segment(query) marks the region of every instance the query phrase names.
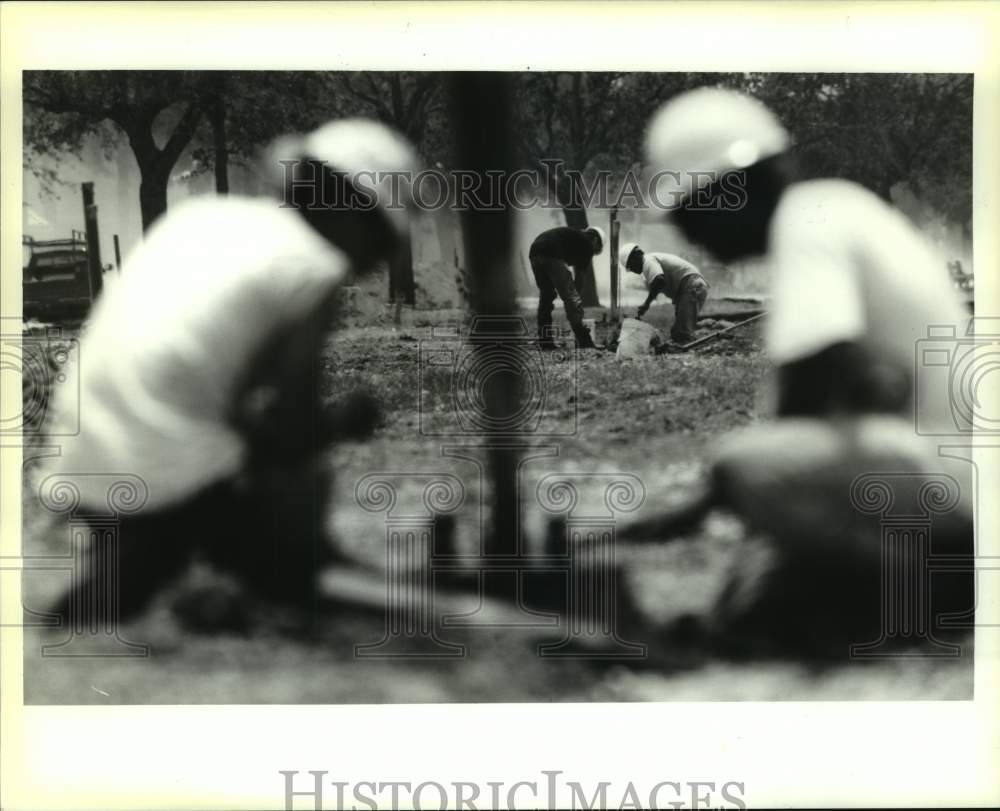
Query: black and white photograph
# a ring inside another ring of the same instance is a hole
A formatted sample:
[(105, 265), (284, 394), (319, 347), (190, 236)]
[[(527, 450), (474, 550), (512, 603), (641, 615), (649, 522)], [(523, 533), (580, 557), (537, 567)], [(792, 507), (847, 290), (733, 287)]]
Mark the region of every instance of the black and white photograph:
[[(998, 79), (972, 69), (861, 69), (845, 54), (838, 69), (702, 69), (630, 67), (631, 41), (614, 36), (592, 67), (463, 65), (310, 63), (220, 65), (25, 65), (19, 70), (18, 157), (4, 149), (5, 172), (20, 166), (21, 285), (11, 284), (12, 193), (4, 182), (4, 290), (21, 290), (3, 300), (3, 440), (6, 474), (4, 522), (21, 543), (5, 547), (2, 580), (21, 594), (3, 627), (18, 626), (18, 702), (27, 710), (243, 705), (391, 707), (461, 707), (682, 705), (689, 702), (839, 705), (851, 713), (872, 702), (971, 707), (992, 690), (980, 675), (996, 658), (993, 541), (988, 525), (1000, 413), (1000, 309), (982, 291), (996, 291), (995, 243), (977, 186), (979, 83)], [(753, 807), (752, 783), (739, 774), (702, 783), (695, 772), (652, 787), (546, 770), (557, 758), (514, 783), (383, 782), (394, 775), (315, 776), (330, 763), (290, 762), (272, 777), (275, 807)]]

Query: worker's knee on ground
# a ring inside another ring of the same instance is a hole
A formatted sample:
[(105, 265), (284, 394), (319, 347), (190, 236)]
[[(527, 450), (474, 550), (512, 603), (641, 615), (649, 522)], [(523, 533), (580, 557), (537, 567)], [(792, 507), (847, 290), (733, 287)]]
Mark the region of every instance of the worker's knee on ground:
[[(910, 425), (899, 419), (874, 417), (843, 424), (811, 419), (788, 419), (747, 429), (722, 440), (713, 456), (712, 476), (720, 501), (747, 519), (752, 526), (771, 535), (780, 546), (830, 547), (843, 549), (853, 547), (866, 556), (879, 555), (881, 523), (885, 516), (870, 499), (876, 495), (872, 488), (888, 489), (890, 499), (884, 507), (900, 514), (921, 512), (920, 500), (927, 497), (929, 487), (958, 488), (942, 477), (938, 463)], [(964, 522), (962, 507), (955, 503), (948, 507), (941, 502), (942, 508), (934, 518), (943, 528)]]
[[(899, 544), (881, 555), (858, 554), (858, 547), (807, 549), (780, 548), (753, 538), (739, 548), (723, 589), (707, 621), (713, 637), (732, 654), (766, 654), (825, 659), (847, 659), (852, 645), (874, 642), (886, 633), (886, 579), (927, 566), (923, 551), (915, 544)], [(964, 632), (961, 618), (975, 607), (974, 573), (971, 566), (963, 570), (929, 573), (911, 595), (910, 609), (926, 609), (930, 633)], [(913, 634), (908, 643), (917, 647), (927, 639), (920, 634)], [(956, 539), (945, 545), (955, 548), (964, 545)], [(971, 533), (966, 536), (965, 546), (971, 547)]]
[(916, 434), (911, 423), (895, 417), (872, 415), (844, 421), (803, 418), (788, 418), (751, 427), (729, 435), (719, 442), (713, 454), (713, 465), (747, 482), (760, 478), (772, 481), (793, 483), (797, 476), (814, 475), (832, 469), (847, 473), (883, 472), (905, 474), (932, 473), (935, 468), (934, 459), (926, 442)]
[(751, 427), (728, 435), (718, 443), (712, 455), (713, 477), (723, 497), (737, 508), (756, 498), (766, 498), (781, 494), (784, 487), (792, 484), (802, 476), (830, 466), (839, 452), (836, 436), (827, 424), (814, 420), (781, 420), (774, 423)]

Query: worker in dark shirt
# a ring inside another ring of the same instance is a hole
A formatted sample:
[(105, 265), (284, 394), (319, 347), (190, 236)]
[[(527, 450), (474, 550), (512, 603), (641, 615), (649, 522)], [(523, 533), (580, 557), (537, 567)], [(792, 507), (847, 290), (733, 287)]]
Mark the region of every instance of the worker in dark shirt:
[(539, 290), (538, 321), (539, 344), (543, 348), (550, 349), (555, 347), (552, 331), (552, 313), (557, 295), (563, 301), (567, 317), (575, 336), (577, 348), (596, 348), (589, 330), (583, 323), (584, 309), (571, 267), (578, 273), (592, 265), (593, 257), (602, 251), (604, 243), (604, 234), (601, 228), (593, 227), (582, 230), (569, 227), (557, 227), (543, 232), (532, 243), (529, 253), (530, 264)]

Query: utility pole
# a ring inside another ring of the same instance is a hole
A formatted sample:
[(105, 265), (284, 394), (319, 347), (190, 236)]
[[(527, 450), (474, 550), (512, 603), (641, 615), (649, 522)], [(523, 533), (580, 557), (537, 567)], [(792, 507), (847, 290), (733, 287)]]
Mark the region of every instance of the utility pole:
[(91, 300), (92, 302), (99, 296), (103, 288), (103, 268), (101, 262), (97, 214), (98, 209), (94, 201), (94, 182), (83, 182), (82, 187), (83, 204)]
[[(503, 206), (498, 210), (477, 210), (473, 207), (462, 213), (462, 228), (469, 283), (469, 298), (474, 317), (470, 341), (474, 361), (478, 354), (485, 369), (507, 347), (511, 359), (501, 385), (486, 385), (481, 395), (486, 424), (493, 426), (486, 434), (489, 475), (493, 485), (493, 502), (485, 542), (486, 556), (516, 557), (519, 553), (520, 510), (517, 481), (519, 452), (502, 438), (503, 428), (520, 409), (523, 384), (516, 345), (519, 337), (523, 344), (523, 320), (518, 318), (513, 262), (513, 222), (509, 207)], [(510, 127), (512, 116), (510, 77), (502, 72), (491, 73), (463, 72), (450, 77), (449, 88), (461, 165), (486, 177), (486, 171), (511, 172), (512, 162)], [(515, 581), (510, 579), (499, 588), (515, 587)]]
[(621, 304), (620, 299), (620, 274), (618, 254), (620, 225), (617, 208), (612, 208), (610, 215), (609, 237), (610, 241), (609, 253), (610, 257), (610, 282), (611, 316), (612, 321), (617, 321)]

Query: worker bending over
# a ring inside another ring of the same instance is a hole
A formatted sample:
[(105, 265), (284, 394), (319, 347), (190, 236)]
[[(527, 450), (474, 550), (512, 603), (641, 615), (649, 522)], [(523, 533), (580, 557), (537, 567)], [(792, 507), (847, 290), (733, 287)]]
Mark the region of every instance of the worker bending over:
[(671, 338), (675, 343), (682, 344), (692, 341), (697, 320), (706, 301), (710, 285), (693, 264), (674, 254), (658, 252), (646, 253), (636, 243), (626, 243), (619, 251), (619, 260), (626, 270), (641, 276), (648, 290), (647, 300), (637, 310), (637, 317), (642, 318), (656, 298), (661, 294), (672, 300), (675, 314), (674, 323), (671, 329)]
[(596, 348), (589, 330), (583, 323), (584, 309), (572, 268), (578, 275), (592, 267), (593, 258), (602, 252), (605, 239), (603, 230), (595, 226), (580, 230), (570, 227), (557, 227), (543, 232), (536, 237), (529, 250), (529, 259), (534, 277), (539, 290), (539, 300), (537, 316), (539, 343), (542, 348), (550, 349), (555, 347), (552, 331), (552, 314), (556, 297), (562, 300), (578, 348)]
[[(859, 184), (839, 179), (800, 180), (796, 175), (789, 134), (771, 112), (754, 98), (728, 90), (706, 88), (685, 93), (668, 102), (654, 118), (647, 133), (647, 159), (658, 169), (669, 170), (655, 196), (680, 202), (669, 215), (690, 242), (703, 246), (724, 262), (760, 256), (770, 272), (772, 295), (764, 341), (777, 378), (775, 418), (727, 436), (711, 459), (711, 478), (698, 504), (620, 529), (619, 538), (661, 537), (691, 523), (709, 506), (723, 506), (743, 517), (756, 537), (768, 538), (775, 555), (761, 570), (741, 559), (710, 623), (723, 639), (761, 651), (764, 646), (848, 658), (852, 645), (873, 642), (894, 629), (885, 625), (889, 585), (901, 571), (913, 573), (925, 552), (914, 535), (891, 545), (874, 494), (884, 494), (893, 516), (933, 513), (933, 554), (966, 558), (968, 565), (932, 578), (924, 571), (908, 606), (933, 606), (935, 617), (906, 618), (926, 625), (927, 635), (912, 634), (892, 644), (931, 645), (935, 619), (945, 612), (960, 613), (972, 609), (972, 483), (952, 408), (948, 375), (931, 375), (936, 369), (917, 348), (930, 335), (965, 336), (968, 319), (951, 287), (945, 266), (906, 217)], [(743, 190), (742, 205), (717, 205), (735, 185)], [(875, 479), (871, 491), (860, 486)]]
[[(80, 432), (65, 442), (54, 472), (74, 482), (83, 508), (97, 512), (107, 509), (106, 481), (99, 474), (128, 474), (141, 480), (147, 492), (138, 510), (120, 520), (118, 609), (123, 619), (141, 610), (159, 589), (199, 558), (235, 577), (258, 596), (311, 605), (318, 568), (334, 557), (327, 537), (331, 466), (322, 452), (343, 431), (342, 413), (323, 402), (323, 349), (341, 286), (354, 274), (365, 274), (394, 254), (408, 230), (405, 210), (390, 208), (382, 189), (369, 190), (361, 207), (342, 204), (359, 194), (351, 179), (376, 172), (412, 171), (417, 161), (410, 145), (382, 123), (344, 118), (306, 136), (280, 139), (269, 162), (275, 181), (274, 196), (205, 196), (180, 204), (155, 223), (127, 262), (122, 279), (99, 300), (81, 340), (79, 366), (56, 396), (56, 414), (79, 412)], [(55, 611), (64, 616), (95, 601), (102, 573), (90, 570), (79, 575)], [(102, 550), (93, 548), (90, 559), (100, 560)]]

